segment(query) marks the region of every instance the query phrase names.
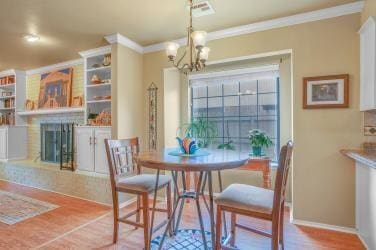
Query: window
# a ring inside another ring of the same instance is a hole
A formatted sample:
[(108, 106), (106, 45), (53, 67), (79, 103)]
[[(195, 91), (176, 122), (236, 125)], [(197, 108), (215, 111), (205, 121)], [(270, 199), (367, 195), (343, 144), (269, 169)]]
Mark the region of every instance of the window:
[[(280, 124), (279, 99), (279, 78), (277, 70), (269, 71), (246, 73), (239, 74), (239, 70), (232, 71), (210, 74), (200, 75), (190, 78), (191, 98), (191, 120), (202, 118), (216, 126), (218, 133), (212, 140), (212, 146), (216, 147), (220, 144), (227, 143), (230, 139), (237, 150), (246, 151), (250, 151), (250, 147), (248, 138), (249, 130), (257, 128), (265, 132), (272, 138), (274, 146), (268, 149), (265, 154), (277, 162), (280, 142), (279, 122)], [(248, 69), (248, 71), (255, 71), (255, 69)]]

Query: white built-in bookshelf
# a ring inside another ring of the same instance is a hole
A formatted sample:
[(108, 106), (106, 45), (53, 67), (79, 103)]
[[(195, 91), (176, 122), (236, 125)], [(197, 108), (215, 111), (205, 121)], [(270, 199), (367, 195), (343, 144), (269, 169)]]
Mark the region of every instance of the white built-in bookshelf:
[(17, 110), (23, 109), (25, 101), (26, 95), (26, 76), (25, 72), (16, 70), (8, 70), (0, 72), (0, 125), (25, 125), (26, 123), (24, 118), (18, 115)]
[[(99, 48), (79, 53), (84, 59), (84, 75), (85, 97), (85, 108), (86, 106), (85, 114), (86, 122), (90, 114), (100, 114), (103, 110), (111, 112), (111, 65), (110, 61), (111, 55), (111, 47), (109, 46)], [(96, 79), (98, 81), (92, 81)]]

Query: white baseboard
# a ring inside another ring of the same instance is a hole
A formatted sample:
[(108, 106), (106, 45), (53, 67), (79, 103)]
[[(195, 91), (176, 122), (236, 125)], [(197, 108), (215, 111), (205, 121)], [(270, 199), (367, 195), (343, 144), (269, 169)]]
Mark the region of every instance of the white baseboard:
[(305, 226), (324, 229), (335, 231), (336, 231), (353, 234), (358, 234), (356, 228), (344, 227), (333, 225), (327, 224), (314, 222), (302, 220), (294, 219), (290, 219), (290, 221), (292, 224)]
[(365, 241), (362, 236), (358, 233), (357, 235), (359, 239), (362, 243), (364, 247), (368, 250), (370, 250), (370, 249)]

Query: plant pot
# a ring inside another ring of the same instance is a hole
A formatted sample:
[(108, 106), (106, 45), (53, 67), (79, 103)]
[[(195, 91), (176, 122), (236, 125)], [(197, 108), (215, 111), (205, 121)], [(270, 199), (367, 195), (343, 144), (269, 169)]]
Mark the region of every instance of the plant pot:
[(252, 155), (255, 156), (261, 156), (262, 154), (262, 147), (260, 146), (252, 146)]

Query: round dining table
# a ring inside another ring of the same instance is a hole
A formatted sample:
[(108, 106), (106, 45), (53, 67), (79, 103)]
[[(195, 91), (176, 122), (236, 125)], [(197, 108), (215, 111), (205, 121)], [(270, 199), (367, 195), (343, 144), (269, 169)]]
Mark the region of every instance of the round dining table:
[[(217, 171), (220, 191), (222, 191), (221, 170), (234, 169), (244, 165), (249, 160), (249, 153), (229, 150), (219, 150), (201, 149), (197, 151), (195, 155), (188, 155), (181, 153), (176, 149), (170, 149), (166, 148), (162, 150), (141, 152), (136, 155), (136, 162), (140, 167), (152, 169), (156, 170), (156, 179), (151, 222), (151, 228), (153, 227), (154, 217), (157, 195), (159, 178), (161, 171), (170, 171), (174, 185), (174, 191), (173, 208), (171, 217), (168, 221), (163, 234), (158, 244), (158, 249), (162, 248), (165, 239), (168, 231), (172, 231), (176, 235), (178, 231), (183, 209), (186, 199), (194, 199), (196, 204), (202, 240), (202, 247), (205, 249), (215, 249), (215, 233), (214, 210), (213, 187), (213, 182), (212, 173)], [(206, 237), (200, 204), (200, 197), (202, 197), (205, 205), (208, 210), (210, 222), (211, 245)], [(199, 173), (198, 183), (193, 191), (186, 185), (185, 178), (186, 172), (194, 172)], [(209, 196), (209, 202), (206, 201), (204, 193), (206, 182)], [(179, 173), (181, 177), (182, 189), (179, 188), (178, 183)], [(228, 232), (225, 228), (225, 234)]]

